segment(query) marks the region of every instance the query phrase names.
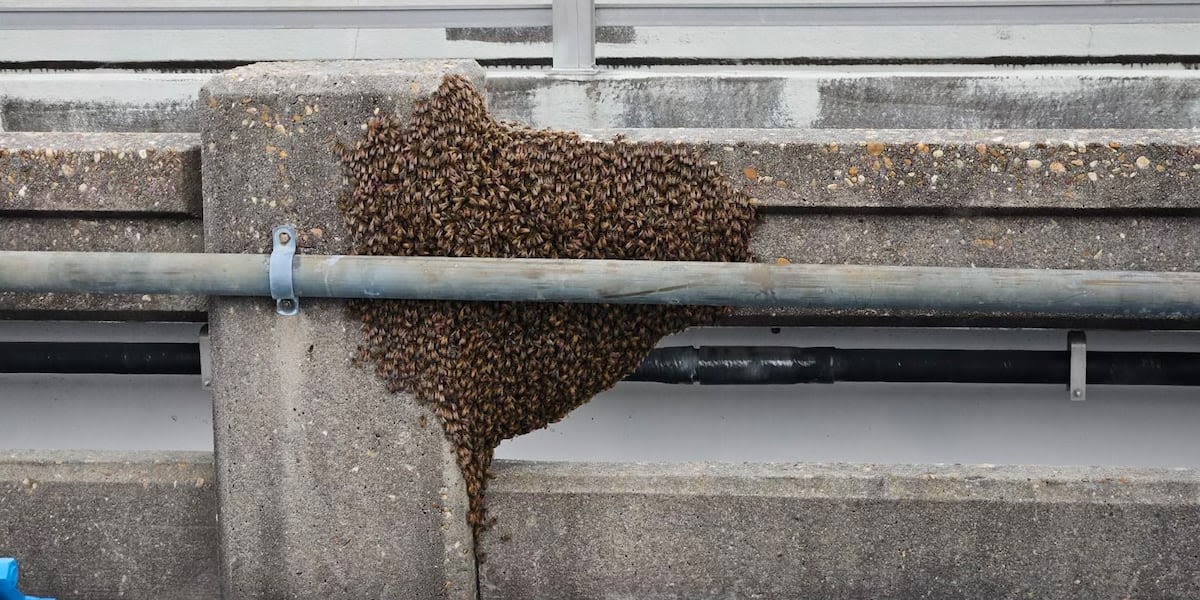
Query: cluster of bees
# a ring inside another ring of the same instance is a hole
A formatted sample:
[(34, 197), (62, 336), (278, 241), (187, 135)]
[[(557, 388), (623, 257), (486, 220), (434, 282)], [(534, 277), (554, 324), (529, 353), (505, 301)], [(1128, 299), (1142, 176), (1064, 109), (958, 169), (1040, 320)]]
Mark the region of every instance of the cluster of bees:
[[(357, 254), (403, 256), (454, 256), (577, 259), (594, 258), (748, 262), (753, 205), (724, 179), (716, 166), (685, 147), (672, 144), (588, 141), (573, 133), (534, 129), (493, 119), (481, 94), (464, 77), (447, 76), (435, 94), (419, 104), (411, 116), (379, 116), (368, 123), (365, 137), (352, 148), (338, 147), (348, 186), (339, 204), (349, 226)], [(663, 335), (712, 322), (724, 312), (717, 307), (486, 302), (381, 301), (352, 301), (350, 311), (362, 320), (365, 337), (358, 359), (370, 363), (392, 391), (407, 390), (433, 406), (456, 450), (471, 502), (468, 519), (477, 535), (485, 526), (484, 492), (494, 449), (501, 441), (551, 424), (632, 372)]]

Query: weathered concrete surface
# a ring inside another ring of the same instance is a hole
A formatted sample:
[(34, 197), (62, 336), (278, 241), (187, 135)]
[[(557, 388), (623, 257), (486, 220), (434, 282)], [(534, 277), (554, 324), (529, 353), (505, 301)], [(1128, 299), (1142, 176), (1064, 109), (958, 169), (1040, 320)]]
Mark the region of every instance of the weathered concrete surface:
[[(49, 251), (172, 252), (203, 252), (202, 222), (197, 219), (153, 218), (139, 219), (123, 218), (63, 218), (0, 217), (0, 250)], [(137, 319), (178, 318), (203, 313), (207, 307), (207, 298), (194, 296), (78, 294), (22, 294), (0, 293), (0, 313), (30, 317), (49, 316), (62, 319), (65, 314), (75, 318), (132, 318)]]
[[(302, 300), (299, 316), (278, 317), (269, 299), (214, 299), (210, 310), (217, 473), (220, 482), (223, 588), (226, 597), (243, 599), (306, 598), (472, 598), (475, 594), (473, 542), (465, 516), (467, 498), (456, 460), (432, 410), (409, 395), (389, 393), (368, 369), (354, 368), (361, 325), (347, 317), (341, 301)], [(215, 77), (200, 94), (207, 252), (265, 252), (272, 226), (290, 222), (312, 235), (311, 253), (346, 253), (349, 247), (344, 221), (335, 204), (343, 180), (331, 146), (335, 139), (352, 146), (373, 114), (388, 112), (409, 115), (415, 101), (435, 90), (446, 73), (458, 73), (482, 83), (482, 70), (470, 61), (390, 61), (386, 62), (273, 63), (248, 66)]]
[(216, 494), (210, 453), (96, 453), (8, 450), (0, 452), (0, 556), (12, 556), (20, 559), (22, 591), (40, 596), (86, 600), (140, 599), (219, 600), (217, 547)]
[(674, 465), (499, 462), (489, 492), (489, 508), (497, 523), (480, 541), (489, 558), (481, 567), (481, 595), (485, 598), (794, 598), (930, 600), (972, 598), (1007, 599), (1043, 598), (1092, 600), (1097, 598), (1182, 599), (1200, 596), (1200, 475), (1191, 470), (1136, 470), (1113, 468), (1080, 468), (762, 464), (690, 464)]
[(103, 252), (203, 252), (203, 225), (200, 220), (188, 218), (180, 219), (122, 218), (85, 218), (63, 217), (42, 218), (24, 217), (0, 217), (0, 250), (90, 251)]
[(159, 321), (163, 320), (186, 321), (203, 320), (207, 306), (207, 298), (192, 296), (113, 294), (30, 294), (0, 293), (0, 318), (101, 320)]
[[(54, 131), (142, 132), (153, 131), (174, 132), (197, 131), (195, 107), (196, 92), (212, 72), (159, 72), (143, 70), (84, 69), (80, 70), (13, 70), (0, 73), (0, 130), (41, 132)], [(181, 44), (179, 30), (166, 33), (170, 46)], [(63, 35), (73, 40), (80, 40), (80, 31), (63, 31)], [(47, 44), (46, 32), (38, 32), (39, 45)], [(44, 56), (35, 60), (48, 60)], [(95, 56), (85, 60), (98, 60)]]
[(834, 67), (708, 67), (602, 71), (596, 76), (572, 77), (527, 70), (491, 70), (488, 75), (489, 104), (498, 117), (545, 127), (576, 129), (615, 128), (790, 128), (961, 129), (1190, 128), (1200, 125), (1200, 71), (1151, 68), (1145, 70), (1029, 68), (1005, 72), (987, 67), (912, 68)]
[(633, 140), (674, 140), (698, 146), (710, 160), (719, 163), (729, 180), (768, 207), (911, 208), (927, 209), (973, 207), (1017, 209), (1167, 209), (1200, 207), (1200, 130), (916, 130), (626, 129), (588, 132), (603, 139), (619, 133)]
[(57, 101), (12, 98), (5, 100), (0, 106), (0, 113), (6, 130), (31, 132), (50, 131), (73, 132), (193, 132), (197, 130), (195, 108), (191, 100), (150, 103), (120, 104), (98, 101)]
[(0, 133), (0, 210), (90, 212), (114, 211), (179, 214), (201, 217), (199, 137), (193, 134), (73, 133)]
[[(488, 100), (498, 116), (546, 127), (577, 129), (633, 127), (871, 128), (1060, 129), (1083, 128), (1190, 128), (1200, 126), (1200, 72), (1177, 65), (1027, 66), (950, 65), (936, 66), (800, 66), (769, 67), (735, 66), (662, 67), (605, 70), (595, 77), (566, 77), (541, 69), (490, 69), (488, 76)], [(209, 74), (106, 70), (49, 72), (0, 73), (0, 131), (197, 131), (194, 96)], [(378, 48), (381, 53), (395, 52), (397, 35), (381, 29)], [(467, 41), (473, 49), (457, 55), (482, 57), (492, 43)], [(361, 47), (370, 32), (364, 31), (346, 41)], [(171, 32), (172, 46), (192, 47), (177, 40), (182, 32)], [(702, 40), (706, 48), (722, 47), (707, 35)], [(309, 43), (313, 31), (292, 31)], [(45, 42), (38, 41), (38, 53), (45, 55)], [(1136, 52), (1146, 52), (1144, 39)], [(35, 32), (41, 39), (53, 32)], [(410, 30), (400, 37), (415, 39)], [(246, 54), (226, 58), (247, 60)], [(764, 29), (747, 28), (758, 35)]]

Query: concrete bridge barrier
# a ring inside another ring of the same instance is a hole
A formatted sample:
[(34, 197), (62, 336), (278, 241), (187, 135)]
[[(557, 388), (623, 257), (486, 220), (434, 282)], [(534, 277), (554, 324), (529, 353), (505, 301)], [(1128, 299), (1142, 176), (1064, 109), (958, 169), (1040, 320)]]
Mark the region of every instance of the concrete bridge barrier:
[[(65, 598), (601, 598), (605, 597), (1184, 598), (1200, 595), (1196, 570), (1200, 485), (1194, 470), (1095, 468), (830, 465), (497, 464), (489, 498), (495, 525), (479, 542), (488, 560), (476, 565), (463, 480), (433, 411), (410, 394), (392, 394), (367, 370), (353, 366), (360, 330), (339, 301), (303, 299), (299, 316), (281, 318), (264, 299), (0, 297), (0, 315), (209, 319), (212, 337), (215, 455), (93, 457), (39, 453), (0, 456), (0, 553), (23, 556), (28, 592)], [(1200, 175), (1200, 139), (1192, 132), (1156, 130), (805, 130), (649, 129), (621, 133), (696, 145), (739, 187), (759, 201), (763, 218), (751, 245), (759, 261), (920, 265), (1200, 271), (1195, 229)], [(620, 78), (542, 80), (519, 101), (513, 74), (491, 77), (471, 61), (261, 63), (218, 74), (199, 91), (193, 134), (0, 134), (0, 249), (266, 253), (274, 225), (295, 224), (303, 253), (345, 254), (351, 242), (335, 203), (343, 182), (332, 144), (353, 142), (376, 113), (406, 113), (452, 72), (487, 86), (498, 115), (581, 126), (697, 124), (686, 115), (608, 120), (564, 112), (598, 85), (630, 91)], [(1011, 314), (756, 311), (737, 312), (736, 323), (881, 323), (1168, 327), (1195, 328), (1189, 320), (1141, 321)], [(847, 125), (832, 108), (827, 120), (733, 119), (732, 125)], [(1111, 110), (1092, 125), (1173, 126), (1182, 121), (1154, 121)], [(1163, 86), (1185, 105), (1196, 78), (1186, 74), (1135, 85)], [(1020, 126), (1074, 127), (1087, 121), (1030, 117)], [(640, 87), (625, 108), (656, 90)], [(876, 125), (901, 126), (877, 113)]]

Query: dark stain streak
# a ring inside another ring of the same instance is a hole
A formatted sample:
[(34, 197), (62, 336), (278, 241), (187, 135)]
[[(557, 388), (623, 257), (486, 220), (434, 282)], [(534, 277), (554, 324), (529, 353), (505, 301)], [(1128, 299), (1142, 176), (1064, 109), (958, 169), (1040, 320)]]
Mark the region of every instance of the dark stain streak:
[(658, 293), (667, 292), (691, 287), (690, 284), (679, 284), (681, 285), (670, 286), (646, 290), (642, 290), (620, 294), (604, 294), (601, 298), (612, 299), (626, 298), (651, 295)]
[[(506, 44), (522, 44), (551, 43), (553, 35), (551, 27), (543, 26), (541, 27), (450, 27), (445, 29), (445, 38), (449, 41), (473, 41)], [(595, 43), (622, 44), (630, 44), (636, 40), (635, 28), (628, 26), (600, 26), (595, 29)]]

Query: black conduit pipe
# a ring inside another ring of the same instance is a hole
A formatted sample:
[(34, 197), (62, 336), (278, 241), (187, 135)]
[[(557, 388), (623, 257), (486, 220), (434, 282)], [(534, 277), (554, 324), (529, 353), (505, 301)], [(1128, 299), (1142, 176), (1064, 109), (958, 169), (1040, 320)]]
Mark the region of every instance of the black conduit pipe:
[(200, 374), (200, 349), (197, 343), (123, 343), (101, 342), (2, 342), (0, 346), (0, 373), (121, 374)]
[[(710, 385), (748, 385), (849, 382), (920, 382), (1066, 384), (1069, 379), (1069, 353), (1065, 351), (860, 349), (729, 346), (689, 347), (662, 347), (653, 351), (627, 380), (669, 383), (692, 383)], [(1200, 386), (1200, 353), (1142, 352), (1087, 352), (1087, 381), (1091, 384)]]
[[(856, 349), (749, 346), (689, 346), (656, 348), (626, 380), (677, 384), (742, 385), (856, 382), (920, 382), (1066, 384), (1069, 378), (1069, 356), (1067, 351)], [(153, 374), (198, 374), (201, 370), (199, 344), (166, 343), (0, 342), (0, 373)], [(1087, 380), (1089, 384), (1200, 386), (1200, 353), (1148, 352), (1088, 352), (1087, 357)]]

